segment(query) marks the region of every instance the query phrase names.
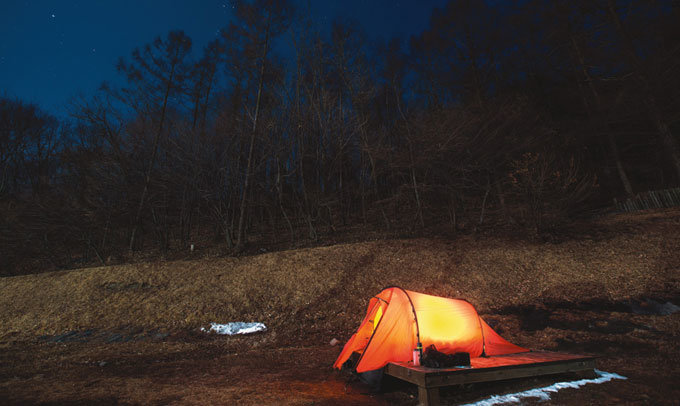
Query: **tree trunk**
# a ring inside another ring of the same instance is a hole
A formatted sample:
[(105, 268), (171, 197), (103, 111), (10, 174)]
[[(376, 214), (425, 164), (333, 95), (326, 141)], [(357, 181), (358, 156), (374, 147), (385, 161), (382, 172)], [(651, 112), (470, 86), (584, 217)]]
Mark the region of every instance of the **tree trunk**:
[(417, 206), (417, 211), (416, 216), (419, 221), (422, 228), (425, 226), (423, 217), (421, 201), (415, 174), (415, 161), (413, 157), (413, 153), (411, 141), (411, 133), (409, 124), (407, 119), (401, 107), (400, 98), (396, 85), (393, 86), (395, 93), (396, 103), (400, 114), (405, 123), (407, 131), (408, 139), (409, 151), (409, 155), (411, 166), (411, 178), (414, 190), (415, 197)]
[(152, 155), (145, 176), (144, 186), (138, 207), (136, 213), (131, 234), (129, 245), (129, 251), (133, 251), (135, 242), (136, 234), (138, 230), (140, 220), (146, 197), (147, 196), (152, 172), (156, 157), (160, 139), (162, 135), (168, 99), (174, 78), (175, 69), (177, 64), (177, 58), (179, 54), (179, 48), (178, 48), (173, 59), (173, 63), (165, 91), (158, 130), (153, 142)]
[[(603, 117), (603, 129), (607, 136), (607, 140), (609, 148), (616, 165), (619, 178), (628, 196), (633, 196), (633, 189), (624, 167), (620, 156), (619, 149), (607, 119)], [(601, 115), (603, 111), (603, 105), (600, 94), (594, 86), (592, 78), (587, 70), (582, 52), (574, 36), (570, 33), (571, 42), (579, 62), (580, 67), (595, 101), (597, 114)], [(589, 106), (586, 104), (586, 108), (591, 116)], [(584, 104), (586, 102), (584, 94)], [(581, 87), (579, 83), (579, 88)]]
[(241, 203), (236, 242), (236, 251), (240, 251), (243, 247), (243, 230), (249, 184), (251, 172), (253, 154), (261, 96), (263, 85), (267, 51), (268, 51), (270, 28), (270, 22), (268, 19), (265, 35), (265, 41), (263, 47), (263, 51), (257, 95), (249, 148), (248, 156), (246, 166), (246, 170), (242, 193)]
[(486, 202), (491, 189), (491, 186), (490, 179), (487, 179), (487, 184), (484, 196), (482, 202), (481, 213), (480, 211), (479, 225), (483, 224), (486, 205)]

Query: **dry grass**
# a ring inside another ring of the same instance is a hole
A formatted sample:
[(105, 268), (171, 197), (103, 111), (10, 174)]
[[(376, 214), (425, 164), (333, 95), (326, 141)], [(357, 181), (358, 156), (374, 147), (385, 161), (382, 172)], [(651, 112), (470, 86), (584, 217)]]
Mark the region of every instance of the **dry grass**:
[(272, 333), (348, 334), (360, 317), (367, 299), (385, 286), (398, 285), (409, 289), (447, 296), (467, 298), (483, 312), (511, 305), (535, 304), (545, 301), (619, 300), (662, 292), (680, 292), (680, 209), (608, 217), (580, 228), (580, 236), (558, 243), (542, 243), (488, 239), (477, 241), (471, 236), (452, 241), (432, 239), (377, 241), (271, 253), (250, 257), (150, 263), (104, 267), (4, 278), (0, 279), (0, 339), (19, 339), (86, 328), (98, 329), (122, 326), (173, 329), (195, 328), (213, 321), (259, 320), (273, 327)]

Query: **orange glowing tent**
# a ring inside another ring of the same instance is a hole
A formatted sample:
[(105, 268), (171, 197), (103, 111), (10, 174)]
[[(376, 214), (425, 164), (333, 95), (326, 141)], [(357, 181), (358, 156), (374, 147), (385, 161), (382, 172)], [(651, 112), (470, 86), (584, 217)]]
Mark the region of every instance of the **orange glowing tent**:
[(359, 358), (355, 365), (356, 372), (361, 373), (379, 369), (391, 362), (406, 362), (412, 359), (413, 350), (419, 341), (424, 349), (433, 343), (441, 353), (452, 354), (459, 352), (468, 352), (471, 358), (525, 352), (529, 350), (510, 343), (497, 334), (489, 325), (484, 322), (470, 303), (464, 300), (439, 297), (410, 291), (397, 287), (388, 287), (370, 300), (366, 315), (357, 331), (348, 341), (334, 364), (334, 368), (340, 369), (354, 352), (359, 353)]

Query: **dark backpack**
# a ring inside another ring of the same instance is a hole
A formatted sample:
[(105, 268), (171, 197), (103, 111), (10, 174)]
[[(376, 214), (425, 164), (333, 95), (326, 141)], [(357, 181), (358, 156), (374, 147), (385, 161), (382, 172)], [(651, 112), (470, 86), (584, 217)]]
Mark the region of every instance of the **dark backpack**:
[(437, 350), (435, 345), (433, 344), (426, 348), (421, 363), (424, 366), (431, 368), (442, 368), (465, 367), (470, 367), (470, 354), (465, 352), (458, 352), (454, 354), (446, 354)]

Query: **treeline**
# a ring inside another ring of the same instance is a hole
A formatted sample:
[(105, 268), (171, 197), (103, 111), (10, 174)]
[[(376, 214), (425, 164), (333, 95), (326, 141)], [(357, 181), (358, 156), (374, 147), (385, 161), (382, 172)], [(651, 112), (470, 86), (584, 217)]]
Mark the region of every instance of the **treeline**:
[(141, 253), (187, 252), (192, 244), (215, 246), (232, 253), (264, 246), (302, 244), (344, 233), (385, 232), (406, 235), (434, 229), (456, 233), (494, 225), (538, 232), (555, 227), (578, 213), (611, 205), (612, 199), (652, 189), (679, 185), (680, 153), (677, 136), (680, 125), (680, 5), (674, 1), (630, 0), (537, 0), (489, 3), (479, 0), (455, 0), (432, 14), (428, 29), (406, 41), (370, 42), (355, 23), (334, 23), (327, 35), (301, 10), (282, 0), (254, 0), (238, 4), (235, 20), (200, 52), (193, 51), (190, 37), (177, 30), (135, 50), (117, 64), (123, 86), (103, 85), (95, 96), (74, 100), (68, 120), (60, 121), (33, 105), (7, 98), (0, 99), (0, 272), (5, 275), (127, 260)]

